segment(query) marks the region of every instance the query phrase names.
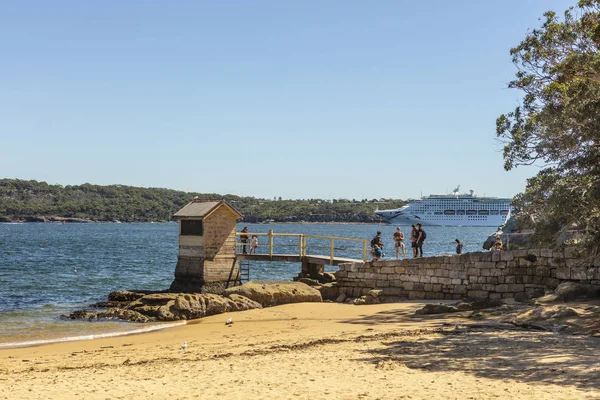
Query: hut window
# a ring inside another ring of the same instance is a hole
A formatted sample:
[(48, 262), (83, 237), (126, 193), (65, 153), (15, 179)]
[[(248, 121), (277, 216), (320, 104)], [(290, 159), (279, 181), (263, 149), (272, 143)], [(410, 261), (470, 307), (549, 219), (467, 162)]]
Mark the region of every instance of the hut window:
[(203, 236), (203, 225), (202, 220), (181, 220), (181, 235)]

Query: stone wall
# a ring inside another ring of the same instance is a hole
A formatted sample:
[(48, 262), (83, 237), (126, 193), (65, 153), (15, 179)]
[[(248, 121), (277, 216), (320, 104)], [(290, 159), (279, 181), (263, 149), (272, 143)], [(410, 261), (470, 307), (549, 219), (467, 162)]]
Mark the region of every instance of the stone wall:
[(543, 295), (546, 290), (553, 290), (560, 282), (567, 281), (600, 284), (600, 258), (586, 259), (577, 256), (573, 250), (555, 251), (545, 249), (493, 252), (481, 252), (403, 260), (386, 260), (375, 262), (341, 264), (336, 275), (340, 292), (352, 297), (358, 297), (373, 289), (381, 289), (385, 295), (405, 297), (411, 299), (458, 299), (466, 297), (488, 298), (510, 298), (522, 293), (532, 296)]

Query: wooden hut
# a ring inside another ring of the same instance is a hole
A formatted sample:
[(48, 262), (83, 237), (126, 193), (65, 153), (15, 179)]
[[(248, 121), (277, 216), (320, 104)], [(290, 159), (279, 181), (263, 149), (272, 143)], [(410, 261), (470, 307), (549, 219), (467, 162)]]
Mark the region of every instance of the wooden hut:
[(179, 235), (179, 252), (177, 264), (175, 271), (175, 278), (169, 290), (176, 292), (221, 293), (225, 288), (238, 284), (240, 279), (236, 258), (236, 226), (237, 220), (243, 218), (242, 214), (224, 200), (216, 201), (203, 201), (195, 199), (176, 212), (173, 217), (179, 221), (180, 230)]

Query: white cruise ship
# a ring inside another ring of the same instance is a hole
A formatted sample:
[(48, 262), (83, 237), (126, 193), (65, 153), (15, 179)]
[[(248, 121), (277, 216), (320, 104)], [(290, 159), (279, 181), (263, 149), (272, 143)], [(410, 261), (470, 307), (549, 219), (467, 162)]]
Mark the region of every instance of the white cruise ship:
[(425, 226), (485, 226), (496, 227), (504, 224), (510, 215), (512, 198), (477, 197), (472, 189), (469, 194), (459, 194), (460, 185), (449, 195), (432, 195), (416, 200), (410, 200), (408, 205), (395, 209), (375, 211), (376, 215), (393, 224), (403, 225), (420, 223)]

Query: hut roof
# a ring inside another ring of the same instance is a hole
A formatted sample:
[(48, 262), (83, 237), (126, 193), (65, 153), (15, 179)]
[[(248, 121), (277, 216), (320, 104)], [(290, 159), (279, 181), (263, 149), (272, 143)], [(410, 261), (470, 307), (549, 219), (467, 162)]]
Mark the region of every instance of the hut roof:
[(221, 206), (224, 206), (228, 208), (239, 218), (243, 218), (243, 215), (232, 206), (224, 200), (213, 200), (207, 201), (195, 199), (189, 203), (182, 208), (173, 215), (174, 218), (185, 218), (187, 217), (204, 218), (206, 217)]

